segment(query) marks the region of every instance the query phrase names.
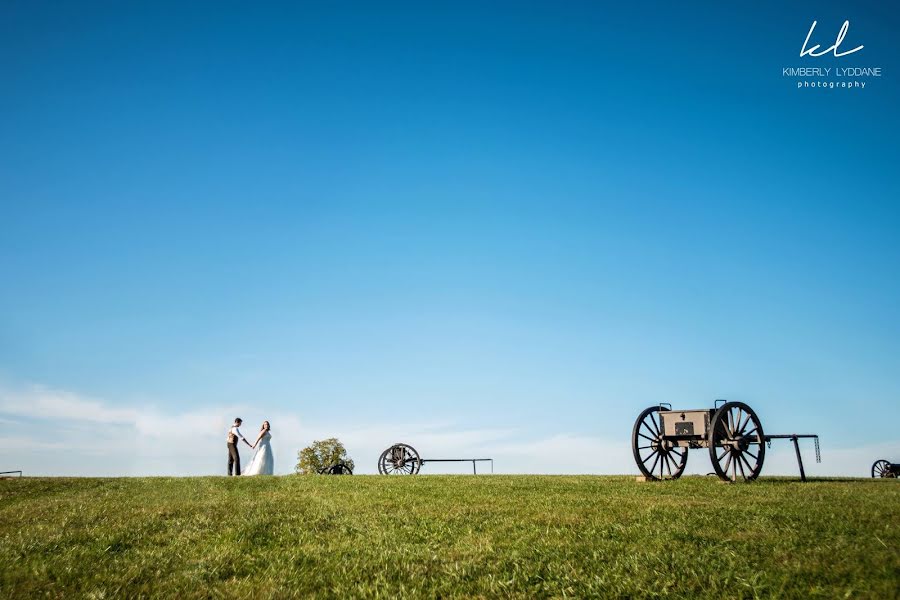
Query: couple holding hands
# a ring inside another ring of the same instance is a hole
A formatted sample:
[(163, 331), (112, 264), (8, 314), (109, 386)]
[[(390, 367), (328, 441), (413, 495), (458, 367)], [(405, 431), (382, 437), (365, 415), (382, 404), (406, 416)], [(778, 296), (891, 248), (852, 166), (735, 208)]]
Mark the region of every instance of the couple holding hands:
[[(271, 437), (269, 421), (263, 421), (257, 440), (252, 445), (242, 434), (239, 428), (242, 423), (242, 419), (236, 418), (233, 425), (229, 430), (227, 436), (228, 460), (228, 476), (235, 475), (272, 475), (274, 471), (274, 459), (270, 443)], [(256, 450), (250, 463), (245, 470), (241, 471), (240, 455), (237, 447), (240, 439), (249, 447)]]

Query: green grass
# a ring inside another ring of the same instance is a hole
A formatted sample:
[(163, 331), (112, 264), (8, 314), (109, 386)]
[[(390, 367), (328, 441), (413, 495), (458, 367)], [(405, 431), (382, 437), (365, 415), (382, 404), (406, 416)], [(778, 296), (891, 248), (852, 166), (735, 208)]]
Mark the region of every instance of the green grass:
[(682, 597), (686, 598), (821, 597), (897, 598), (900, 585), (900, 481), (824, 480), (804, 484), (785, 479), (763, 479), (752, 484), (727, 485), (710, 478), (693, 477), (667, 483), (636, 483), (632, 477), (538, 476), (298, 477), (255, 478), (28, 479), (0, 481), (0, 597), (118, 598), (145, 595), (176, 597), (523, 597)]

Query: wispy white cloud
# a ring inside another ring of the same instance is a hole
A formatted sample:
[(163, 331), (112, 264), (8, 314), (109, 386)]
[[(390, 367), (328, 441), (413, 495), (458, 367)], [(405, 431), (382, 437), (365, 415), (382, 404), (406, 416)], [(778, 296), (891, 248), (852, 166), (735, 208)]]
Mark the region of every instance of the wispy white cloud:
[(27, 436), (11, 435), (0, 436), (0, 450), (5, 452), (14, 451), (43, 450), (61, 450), (66, 448), (66, 444), (52, 440), (42, 440)]
[(100, 401), (89, 399), (71, 392), (54, 389), (38, 384), (33, 384), (13, 389), (0, 389), (0, 412), (10, 415), (23, 416), (32, 418), (67, 419), (112, 424), (133, 422), (138, 413), (131, 409), (122, 409), (110, 407)]

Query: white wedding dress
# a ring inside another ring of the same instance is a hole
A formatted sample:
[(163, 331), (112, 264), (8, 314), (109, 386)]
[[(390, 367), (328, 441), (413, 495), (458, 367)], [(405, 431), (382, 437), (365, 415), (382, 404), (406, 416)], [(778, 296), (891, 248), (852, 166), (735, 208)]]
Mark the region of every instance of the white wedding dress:
[(273, 475), (274, 471), (274, 459), (270, 443), (271, 435), (267, 431), (259, 441), (254, 455), (250, 463), (244, 470), (242, 475), (246, 476), (259, 475)]

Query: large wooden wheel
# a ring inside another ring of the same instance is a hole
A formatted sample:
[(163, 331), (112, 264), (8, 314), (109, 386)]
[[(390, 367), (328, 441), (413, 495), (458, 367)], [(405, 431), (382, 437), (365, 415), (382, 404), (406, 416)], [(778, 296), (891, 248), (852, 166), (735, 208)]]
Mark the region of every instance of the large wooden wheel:
[(755, 412), (746, 404), (739, 402), (726, 402), (715, 414), (712, 420), (709, 449), (711, 461), (716, 474), (724, 481), (736, 481), (739, 477), (746, 481), (751, 481), (758, 477), (763, 465), (765, 454), (765, 438), (760, 421)]
[(871, 474), (873, 478), (892, 478), (896, 477), (890, 467), (891, 463), (886, 460), (882, 459), (877, 461), (872, 465)]
[(378, 461), (378, 470), (380, 474), (387, 475), (413, 475), (418, 473), (421, 467), (421, 459), (417, 451), (412, 447), (406, 444), (398, 443), (384, 450)]
[(661, 409), (658, 405), (646, 409), (639, 415), (634, 425), (632, 437), (634, 458), (641, 473), (649, 480), (676, 479), (681, 476), (686, 466), (688, 450), (686, 447), (678, 447), (663, 437), (658, 413)]

